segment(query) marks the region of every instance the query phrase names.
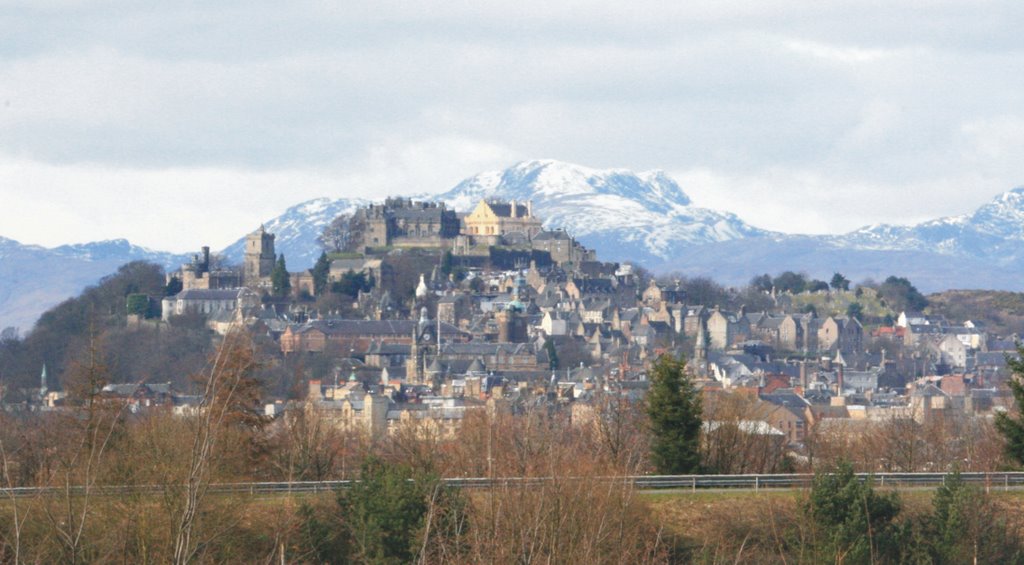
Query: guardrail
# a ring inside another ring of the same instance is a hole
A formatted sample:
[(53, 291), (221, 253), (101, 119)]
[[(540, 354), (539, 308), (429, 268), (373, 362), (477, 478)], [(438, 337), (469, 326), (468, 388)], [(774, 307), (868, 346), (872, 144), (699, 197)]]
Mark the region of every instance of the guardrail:
[[(462, 489), (513, 488), (532, 488), (551, 481), (623, 482), (643, 490), (689, 490), (726, 489), (749, 490), (809, 488), (815, 476), (811, 474), (750, 474), (746, 475), (653, 475), (614, 477), (558, 477), (446, 478), (441, 481), (450, 487)], [(87, 488), (83, 486), (61, 487), (32, 487), (0, 488), (0, 499), (12, 497), (55, 496), (70, 493), (74, 495), (119, 496), (161, 494), (178, 489), (184, 489), (183, 485), (97, 485)], [(213, 494), (248, 494), (253, 495), (318, 493), (347, 488), (357, 481), (351, 480), (311, 482), (266, 482), (210, 484), (205, 492)], [(949, 475), (942, 473), (861, 473), (856, 475), (861, 481), (871, 480), (878, 487), (920, 487), (937, 486), (944, 483)], [(1006, 489), (1024, 486), (1024, 472), (985, 473), (977, 472), (965, 472), (960, 475), (964, 482), (985, 487)]]

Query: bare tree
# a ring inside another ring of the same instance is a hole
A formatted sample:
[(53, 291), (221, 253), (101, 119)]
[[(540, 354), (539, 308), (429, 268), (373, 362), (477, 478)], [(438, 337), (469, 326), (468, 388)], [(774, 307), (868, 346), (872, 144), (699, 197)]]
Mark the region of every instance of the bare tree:
[(327, 252), (338, 252), (353, 251), (362, 241), (364, 229), (364, 223), (357, 217), (350, 214), (343, 214), (336, 217), (325, 227), (318, 240)]
[(184, 505), (176, 522), (173, 558), (174, 563), (181, 565), (192, 561), (197, 555), (198, 545), (193, 538), (195, 525), (208, 488), (211, 465), (218, 448), (225, 422), (230, 418), (244, 384), (250, 377), (256, 366), (252, 342), (246, 335), (238, 331), (233, 331), (227, 335), (215, 354), (205, 380), (202, 400), (193, 421), (194, 435), (184, 489)]
[(72, 364), (65, 384), (72, 409), (56, 420), (57, 430), (53, 431), (58, 461), (51, 473), (44, 477), (43, 484), (50, 486), (56, 483), (59, 489), (58, 507), (47, 503), (43, 507), (61, 548), (61, 560), (68, 563), (79, 563), (90, 559), (86, 550), (86, 532), (92, 512), (93, 495), (104, 470), (105, 460), (117, 431), (123, 428), (127, 404), (123, 401), (104, 398), (103, 392), (109, 373), (103, 359), (104, 353), (100, 338), (92, 330), (84, 358)]
[(770, 425), (770, 415), (777, 407), (759, 400), (756, 396), (735, 392), (731, 393), (720, 393), (710, 396), (705, 403), (704, 417), (705, 423), (701, 440), (702, 465), (713, 472), (729, 474), (752, 473), (772, 473), (783, 472), (787, 467), (787, 439), (784, 433)]

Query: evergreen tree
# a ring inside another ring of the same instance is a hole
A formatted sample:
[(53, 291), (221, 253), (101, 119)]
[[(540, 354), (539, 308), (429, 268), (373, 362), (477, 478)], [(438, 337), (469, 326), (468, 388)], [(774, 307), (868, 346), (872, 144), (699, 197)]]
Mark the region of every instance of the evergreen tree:
[(773, 284), (777, 291), (782, 292), (789, 292), (794, 294), (798, 294), (805, 291), (807, 287), (807, 279), (803, 274), (790, 271), (785, 271), (773, 280)]
[(272, 292), (275, 297), (286, 297), (291, 290), (289, 274), (287, 270), (284, 254), (280, 254), (271, 275)]
[(1024, 346), (1018, 345), (1017, 351), (1019, 359), (1007, 358), (1008, 365), (1014, 376), (1006, 381), (1014, 397), (1018, 415), (1012, 416), (1005, 412), (997, 412), (995, 422), (996, 427), (1006, 440), (1005, 451), (1007, 456), (1019, 465), (1024, 465), (1024, 385), (1021, 381), (1024, 376)]
[(842, 291), (848, 291), (850, 282), (845, 276), (840, 273), (836, 272), (833, 276), (830, 282), (830, 285), (833, 290)]
[(147, 295), (138, 293), (128, 294), (126, 301), (127, 314), (148, 317), (149, 307), (149, 299)]
[(441, 272), (446, 276), (452, 273), (454, 264), (452, 251), (448, 250), (443, 253), (441, 261)]
[(315, 265), (312, 272), (314, 283), (314, 291), (315, 295), (319, 296), (323, 294), (327, 288), (330, 269), (330, 261), (327, 256), (326, 252), (322, 252)]
[(654, 365), (648, 397), (648, 413), (651, 429), (651, 460), (660, 474), (683, 474), (697, 472), (700, 464), (699, 441), (702, 422), (702, 404), (700, 396), (690, 377), (685, 371), (685, 361), (663, 354)]
[(769, 292), (773, 289), (773, 282), (772, 277), (768, 274), (761, 274), (763, 275), (755, 276), (750, 282), (750, 287), (751, 287), (758, 291)]
[(545, 340), (544, 347), (544, 351), (548, 354), (549, 360), (549, 369), (553, 371), (558, 369), (559, 365), (559, 361), (556, 348), (553, 341), (550, 337)]
[(933, 497), (933, 513), (924, 520), (924, 538), (930, 562), (938, 565), (964, 563), (1019, 563), (1023, 556), (1019, 538), (1013, 534), (999, 509), (982, 489), (966, 484), (957, 470), (948, 475)]
[(165, 286), (164, 293), (165, 296), (175, 296), (183, 290), (183, 284), (180, 278), (176, 276), (172, 276)]
[(902, 549), (900, 543), (904, 532), (896, 520), (901, 510), (900, 500), (896, 493), (880, 494), (873, 489), (870, 481), (860, 481), (847, 461), (831, 471), (817, 474), (808, 499), (803, 509), (822, 535), (815, 545), (819, 555), (818, 562), (869, 563), (897, 562)]
[(928, 306), (927, 298), (921, 294), (909, 280), (903, 277), (890, 276), (885, 281), (878, 289), (879, 296), (892, 306), (895, 311), (907, 310), (914, 311), (920, 311)]

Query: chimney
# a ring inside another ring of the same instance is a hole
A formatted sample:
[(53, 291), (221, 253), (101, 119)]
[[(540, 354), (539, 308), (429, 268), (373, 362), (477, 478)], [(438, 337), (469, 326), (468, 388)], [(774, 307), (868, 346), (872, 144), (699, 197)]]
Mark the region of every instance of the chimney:
[(528, 200), (527, 203), (527, 217), (531, 217), (533, 216), (532, 211), (532, 200)]
[(210, 249), (208, 246), (204, 246), (200, 249), (202, 249), (203, 260), (203, 264), (204, 270), (208, 270), (210, 266)]
[(517, 204), (516, 200), (512, 200), (510, 209), (511, 207), (510, 217), (512, 218), (516, 218), (517, 216)]

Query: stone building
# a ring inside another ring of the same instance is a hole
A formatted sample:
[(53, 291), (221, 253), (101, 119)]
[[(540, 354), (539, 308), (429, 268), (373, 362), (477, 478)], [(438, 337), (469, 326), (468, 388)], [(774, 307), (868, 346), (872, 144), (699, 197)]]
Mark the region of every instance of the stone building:
[(247, 310), (257, 308), (260, 304), (260, 297), (250, 289), (219, 289), (215, 290), (193, 289), (183, 291), (175, 296), (164, 298), (162, 305), (162, 316), (165, 321), (172, 316), (193, 313), (201, 314), (207, 317), (224, 313), (233, 313), (239, 318), (244, 315)]
[(242, 275), (244, 286), (255, 289), (269, 289), (271, 285), (271, 275), (275, 265), (276, 257), (274, 244), (275, 240), (275, 235), (266, 231), (265, 227), (261, 225), (259, 229), (246, 236)]
[(193, 289), (204, 290), (235, 288), (241, 287), (241, 272), (236, 268), (217, 268), (212, 261), (209, 247), (204, 246), (199, 254), (194, 255), (191, 262), (183, 265), (176, 271), (169, 272), (166, 279), (169, 284), (173, 278), (177, 278), (182, 284), (182, 290), (189, 290)]
[(531, 238), (531, 249), (549, 253), (552, 261), (565, 269), (571, 270), (581, 263), (596, 261), (596, 253), (586, 248), (562, 229), (550, 231), (541, 231)]
[(284, 332), (279, 341), (282, 353), (286, 354), (306, 352), (332, 352), (342, 354), (352, 351), (359, 353), (365, 352), (373, 342), (385, 344), (410, 344), (414, 342), (414, 337), (426, 343), (434, 343), (437, 337), (434, 332), (439, 328), (442, 340), (446, 342), (457, 342), (468, 341), (470, 336), (449, 323), (431, 324), (425, 327), (420, 322), (413, 320), (353, 320), (318, 320), (296, 325), (290, 325)]
[(521, 204), (515, 201), (507, 202), (496, 200), (488, 201), (484, 200), (480, 202), (474, 210), (464, 218), (464, 234), (475, 237), (494, 236), (498, 238), (505, 238), (517, 233), (527, 240), (532, 240), (542, 229), (542, 221), (532, 214), (532, 203)]
[(403, 198), (387, 198), (383, 204), (373, 204), (357, 210), (353, 218), (353, 224), (361, 226), (361, 238), (355, 247), (359, 250), (391, 246), (400, 247), (449, 247), (453, 239), (458, 236), (460, 223), (457, 214), (443, 203), (415, 201)]
[(861, 349), (862, 341), (862, 325), (854, 318), (829, 316), (819, 324), (817, 334), (817, 350), (822, 351), (828, 351), (836, 349), (846, 352), (857, 351)]

